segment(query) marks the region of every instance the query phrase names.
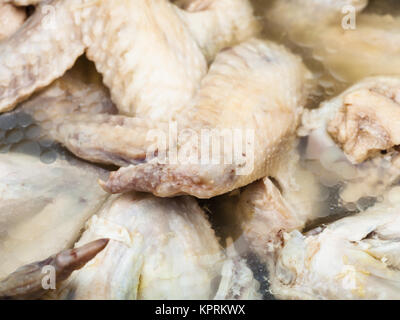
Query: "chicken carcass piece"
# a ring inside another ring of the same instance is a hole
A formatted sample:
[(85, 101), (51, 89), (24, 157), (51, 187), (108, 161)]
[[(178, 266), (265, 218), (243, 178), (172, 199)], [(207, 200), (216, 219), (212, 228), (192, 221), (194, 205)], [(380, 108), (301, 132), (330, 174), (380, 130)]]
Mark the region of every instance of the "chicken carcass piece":
[[(222, 49), (242, 42), (252, 37), (259, 32), (260, 26), (253, 17), (253, 10), (249, 1), (237, 0), (185, 0), (178, 2), (185, 10), (177, 10), (180, 16), (187, 26), (207, 59), (208, 63), (212, 61), (217, 53)], [(232, 33), (232, 29), (237, 30)]]
[(306, 113), (303, 118), (303, 127), (309, 131), (319, 128), (324, 128), (329, 134), (332, 139), (342, 148), (349, 160), (353, 163), (361, 163), (367, 159), (375, 156), (381, 151), (387, 151), (400, 144), (399, 134), (400, 114), (400, 77), (375, 77), (365, 79), (353, 86), (337, 97), (322, 104), (320, 108)]
[[(104, 249), (108, 242), (108, 239), (99, 239), (79, 248), (65, 250), (42, 261), (37, 262), (21, 267), (2, 281), (0, 281), (0, 299), (38, 299), (45, 295), (48, 287), (55, 286), (51, 289), (56, 289), (56, 285), (69, 277), (72, 272), (81, 268), (90, 260), (94, 258), (100, 251)], [(54, 283), (50, 282), (54, 279)]]
[(85, 48), (81, 40), (81, 30), (75, 25), (72, 13), (66, 4), (71, 4), (75, 1), (44, 1), (35, 11), (35, 12), (15, 34), (0, 43), (0, 112), (8, 111), (14, 108), (16, 104), (31, 95), (35, 90), (47, 86), (54, 80), (62, 76), (74, 64), (76, 59), (83, 53)]
[[(23, 100), (39, 88), (46, 86), (59, 77), (74, 64), (76, 60), (85, 50), (88, 57), (95, 62), (97, 68), (103, 76), (104, 82), (110, 89), (114, 101), (122, 113), (132, 115), (141, 116), (155, 120), (163, 118), (169, 109), (181, 110), (196, 92), (200, 81), (207, 71), (207, 62), (200, 48), (206, 50), (207, 57), (211, 59), (217, 53), (212, 51), (245, 39), (249, 35), (255, 33), (256, 25), (248, 0), (235, 0), (223, 1), (226, 6), (235, 5), (235, 12), (229, 10), (224, 6), (210, 4), (209, 9), (201, 12), (185, 12), (166, 0), (137, 1), (123, 0), (111, 1), (67, 0), (48, 0), (40, 3), (32, 16), (17, 34), (0, 45), (0, 111), (11, 110), (19, 101)], [(205, 36), (195, 24), (212, 26), (214, 36)], [(202, 14), (202, 20), (196, 19)], [(231, 14), (225, 16), (222, 12)]]
[(72, 246), (77, 240), (86, 221), (99, 209), (108, 196), (97, 184), (97, 179), (105, 174), (105, 170), (68, 158), (64, 160), (60, 157), (52, 164), (42, 163), (40, 159), (29, 155), (9, 152), (0, 156), (0, 253), (2, 260), (0, 267), (0, 278), (3, 278), (21, 266), (32, 262), (45, 259), (49, 256)]
[[(298, 57), (289, 52), (283, 47), (272, 43), (259, 40), (252, 40), (220, 53), (202, 82), (202, 87), (193, 102), (179, 118), (177, 122), (179, 137), (168, 146), (161, 146), (152, 153), (155, 142), (147, 135), (151, 133), (168, 138), (168, 123), (143, 123), (140, 127), (137, 120), (119, 116), (107, 116), (97, 122), (79, 115), (77, 122), (67, 121), (54, 131), (53, 135), (71, 151), (88, 160), (114, 164), (115, 155), (133, 164), (114, 172), (103, 186), (110, 193), (119, 193), (131, 190), (150, 192), (159, 196), (168, 196), (188, 194), (201, 198), (208, 198), (231, 191), (267, 175), (279, 161), (279, 155), (289, 141), (293, 138), (301, 112), (311, 86), (311, 75)], [(224, 153), (214, 162), (200, 163), (198, 141), (193, 141), (197, 134), (201, 136), (204, 129), (216, 131), (220, 143), (224, 143), (221, 137), (226, 131), (233, 136), (236, 129), (242, 136), (234, 141), (246, 143), (243, 153), (233, 155), (232, 147), (225, 140)], [(123, 142), (129, 139), (145, 138), (141, 142), (143, 147), (133, 150), (128, 150)], [(95, 122), (88, 133), (85, 129), (85, 122)], [(183, 134), (186, 130), (191, 132), (188, 138)], [(110, 130), (111, 124), (119, 130)], [(177, 159), (172, 159), (176, 149)], [(109, 139), (106, 135), (112, 135), (114, 139)], [(137, 165), (138, 160), (145, 163)], [(131, 153), (138, 153), (134, 158)], [(168, 155), (163, 159), (160, 155)], [(232, 156), (230, 164), (228, 156)]]
[(273, 31), (280, 33), (285, 32), (291, 41), (303, 45), (312, 45), (318, 33), (329, 25), (335, 23), (341, 24), (343, 15), (342, 9), (346, 7), (351, 6), (358, 12), (364, 9), (368, 5), (368, 0), (304, 0), (272, 0), (266, 8), (265, 16), (269, 25), (273, 28)]
[(341, 190), (341, 198), (346, 202), (354, 202), (363, 197), (379, 197), (400, 177), (400, 157), (395, 148), (398, 143), (397, 132), (397, 123), (400, 118), (399, 108), (400, 78), (396, 77), (372, 77), (360, 81), (338, 96), (321, 104), (319, 109), (305, 111), (298, 134), (307, 137), (308, 141), (305, 157), (310, 164), (309, 168), (316, 172), (329, 187), (345, 182)]
[[(20, 104), (16, 110), (5, 114), (6, 117), (14, 115), (18, 117), (25, 116), (30, 116), (33, 123), (41, 128), (41, 132), (38, 138), (43, 139), (55, 140), (50, 131), (66, 121), (71, 115), (80, 114), (95, 117), (99, 114), (106, 115), (117, 113), (117, 109), (110, 99), (108, 90), (99, 82), (95, 75), (91, 75), (91, 68), (84, 68), (80, 66), (72, 69), (59, 79), (55, 81), (49, 86), (34, 95), (26, 101)], [(86, 75), (87, 80), (83, 75), (83, 70), (90, 73)]]
[(342, 25), (342, 20), (346, 26), (349, 11), (341, 12), (342, 9), (350, 8), (346, 4), (353, 6), (358, 11), (366, 6), (367, 1), (329, 1), (336, 7), (329, 10), (322, 10), (320, 3), (326, 3), (326, 1), (308, 0), (297, 0), (293, 1), (277, 0), (267, 11), (266, 15), (270, 24), (281, 32), (287, 31), (289, 39), (296, 44), (311, 49), (314, 59), (319, 60), (335, 78), (341, 81), (353, 83), (370, 76), (397, 74), (400, 67), (400, 52), (399, 48), (400, 38), (400, 18), (387, 15), (380, 15), (365, 13), (356, 14), (355, 28), (345, 29)]
[(26, 13), (24, 9), (17, 8), (10, 4), (0, 2), (0, 41), (10, 36), (16, 32), (20, 28), (24, 22), (26, 18)]
[(258, 300), (262, 298), (259, 288), (260, 287), (252, 272), (247, 265), (246, 260), (241, 257), (236, 250), (231, 238), (227, 238), (226, 259), (223, 264), (221, 270), (221, 280), (219, 284), (217, 292), (214, 297), (214, 300)]
[[(222, 266), (224, 262), (224, 255), (207, 218), (193, 198), (187, 197), (168, 199), (155, 198), (151, 195), (132, 193), (122, 195), (112, 196), (100, 211), (90, 221), (77, 246), (81, 246), (97, 238), (108, 237), (110, 241), (106, 249), (82, 269), (74, 274), (49, 298), (88, 299), (210, 299), (215, 295)], [(221, 290), (224, 297), (229, 295), (229, 286)], [(224, 274), (225, 282), (230, 279)], [(249, 272), (245, 268), (243, 272)]]
[(400, 299), (399, 249), (400, 219), (398, 201), (396, 205), (379, 204), (358, 215), (341, 219), (329, 225), (324, 230), (318, 228), (303, 236), (298, 230), (284, 235), (282, 247), (276, 252), (275, 258), (269, 260), (269, 266), (271, 290), (276, 297), (283, 299)]
[(306, 223), (321, 216), (323, 207), (324, 198), (317, 180), (314, 176), (300, 165), (300, 157), (296, 149), (292, 149), (282, 160), (279, 169), (271, 176), (255, 182), (246, 187), (241, 191), (237, 205), (234, 211), (235, 220), (238, 221), (243, 235), (250, 247), (258, 256), (263, 262), (267, 259), (281, 243), (281, 239), (283, 232), (287, 232), (298, 229), (302, 229)]

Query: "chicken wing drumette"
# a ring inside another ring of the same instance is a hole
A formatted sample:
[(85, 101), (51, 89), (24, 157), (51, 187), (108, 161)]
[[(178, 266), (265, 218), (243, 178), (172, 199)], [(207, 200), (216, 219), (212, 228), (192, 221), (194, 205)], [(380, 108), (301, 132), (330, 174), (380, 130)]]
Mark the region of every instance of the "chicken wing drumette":
[(198, 10), (184, 11), (166, 0), (138, 1), (123, 0), (111, 1), (67, 0), (46, 0), (39, 3), (34, 13), (16, 34), (0, 44), (0, 111), (7, 111), (38, 89), (47, 85), (64, 74), (84, 51), (90, 59), (94, 61), (98, 70), (103, 76), (104, 82), (110, 89), (114, 101), (122, 113), (150, 118), (155, 120), (165, 116), (165, 111), (172, 109), (179, 110), (191, 99), (207, 69), (207, 61), (202, 52), (211, 60), (219, 49), (245, 39), (254, 34), (257, 28), (250, 4), (245, 0), (209, 1), (198, 1), (199, 6)]
[[(108, 181), (102, 184), (107, 191), (117, 193), (133, 190), (151, 192), (160, 196), (171, 196), (179, 194), (190, 194), (202, 198), (206, 198), (221, 194), (247, 184), (266, 175), (274, 169), (287, 145), (293, 138), (298, 122), (312, 84), (311, 75), (299, 58), (280, 46), (273, 43), (256, 40), (251, 40), (235, 47), (225, 50), (219, 54), (202, 83), (198, 94), (182, 113), (172, 110), (169, 117), (176, 118), (177, 133), (190, 131), (191, 134), (179, 135), (175, 141), (171, 133), (171, 123), (118, 115), (100, 114), (95, 116), (76, 113), (64, 118), (62, 122), (49, 122), (48, 134), (61, 143), (78, 156), (91, 161), (125, 166), (111, 175)], [(202, 146), (193, 137), (201, 137), (203, 130), (213, 131), (224, 148), (216, 162), (200, 162), (200, 153)], [(244, 145), (236, 146), (241, 152), (237, 155), (231, 142), (222, 139), (224, 131), (233, 134), (235, 130), (242, 134), (239, 138)], [(159, 138), (166, 138), (166, 144), (157, 143)], [(50, 107), (45, 113), (52, 113)]]

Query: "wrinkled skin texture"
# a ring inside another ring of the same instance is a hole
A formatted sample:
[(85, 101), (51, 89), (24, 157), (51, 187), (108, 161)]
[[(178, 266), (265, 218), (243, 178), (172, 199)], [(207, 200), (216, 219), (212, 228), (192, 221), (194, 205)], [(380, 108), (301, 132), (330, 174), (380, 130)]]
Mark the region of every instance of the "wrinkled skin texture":
[[(302, 118), (302, 125), (298, 131), (299, 136), (307, 136), (307, 146), (305, 152), (305, 156), (311, 168), (326, 185), (332, 186), (342, 184), (339, 194), (344, 203), (355, 203), (363, 197), (378, 197), (384, 194), (398, 179), (400, 175), (400, 160), (399, 153), (395, 149), (397, 142), (397, 97), (400, 86), (400, 81), (398, 77), (372, 77), (363, 80), (352, 86), (336, 97), (322, 103), (319, 109), (311, 110), (306, 110)], [(374, 106), (369, 105), (374, 100)]]
[[(81, 40), (82, 36), (80, 29), (75, 24), (69, 8), (61, 1), (55, 1), (51, 2), (52, 13), (49, 13), (49, 1), (45, 1), (16, 33), (5, 41), (0, 42), (0, 111), (4, 112), (12, 109), (19, 102), (25, 99), (38, 89), (46, 86), (64, 74), (66, 70), (72, 67), (78, 57), (83, 53), (85, 48)], [(67, 3), (72, 4), (73, 0)]]
[[(104, 76), (104, 82), (110, 89), (112, 97), (121, 113), (149, 118), (156, 120), (165, 116), (163, 111), (171, 109), (181, 110), (193, 96), (207, 69), (207, 62), (204, 54), (211, 60), (219, 49), (245, 39), (256, 32), (256, 25), (250, 5), (246, 0), (234, 0), (224, 1), (224, 6), (211, 4), (208, 9), (200, 13), (184, 11), (165, 0), (137, 1), (123, 0), (113, 1), (65, 0), (48, 0), (40, 3), (35, 12), (21, 30), (8, 40), (0, 44), (0, 111), (7, 111), (38, 89), (48, 85), (63, 74), (85, 50), (88, 57), (95, 62), (97, 70)], [(224, 20), (224, 13), (231, 4), (235, 6), (237, 15)], [(209, 38), (197, 24), (204, 24), (214, 31)], [(151, 56), (151, 63), (146, 63)]]
[[(106, 249), (82, 269), (71, 276), (51, 298), (86, 299), (210, 299), (214, 297), (222, 265), (225, 265), (225, 272), (222, 276), (225, 284), (231, 281), (229, 274), (233, 272), (244, 275), (230, 285), (221, 287), (218, 295), (227, 298), (232, 298), (239, 293), (244, 293), (249, 298), (257, 297), (257, 285), (246, 265), (240, 262), (235, 252), (231, 253), (228, 258), (231, 263), (227, 263), (212, 229), (206, 217), (193, 198), (187, 197), (168, 199), (156, 198), (150, 195), (132, 193), (116, 196), (112, 196), (99, 213), (91, 219), (77, 246), (87, 243), (98, 237), (108, 237), (110, 241)], [(239, 268), (234, 267), (239, 262)]]
[(331, 137), (342, 148), (349, 160), (355, 163), (361, 163), (367, 159), (375, 156), (381, 151), (388, 151), (400, 143), (398, 131), (398, 124), (400, 120), (400, 78), (396, 77), (375, 77), (365, 79), (348, 89), (337, 97), (322, 104), (320, 108), (305, 113), (303, 117), (303, 129), (309, 132), (318, 128), (325, 128)]
[(314, 58), (322, 63), (332, 76), (343, 82), (352, 83), (369, 76), (398, 74), (400, 63), (399, 39), (400, 29), (400, 18), (387, 15), (380, 15), (360, 12), (356, 15), (355, 28), (346, 30), (342, 26), (342, 21), (347, 25), (346, 15), (350, 12), (341, 13), (345, 5), (355, 6), (357, 12), (361, 11), (368, 1), (331, 1), (332, 6), (326, 6), (327, 2), (308, 0), (296, 0), (292, 1), (276, 0), (266, 10), (269, 29), (275, 29), (278, 34), (285, 33), (291, 42), (311, 50)]
[(26, 18), (26, 13), (24, 9), (17, 8), (10, 4), (4, 4), (0, 2), (0, 41), (5, 39), (10, 36), (20, 28), (24, 22)]
[[(117, 193), (133, 190), (150, 192), (159, 196), (170, 196), (182, 194), (190, 194), (200, 198), (207, 198), (228, 192), (267, 175), (278, 164), (280, 152), (291, 139), (295, 131), (302, 108), (308, 94), (310, 75), (300, 60), (282, 47), (272, 43), (253, 40), (219, 53), (209, 72), (202, 82), (202, 87), (192, 105), (178, 120), (178, 130), (189, 128), (201, 137), (201, 129), (232, 130), (241, 130), (243, 142), (249, 142), (241, 157), (236, 157), (231, 164), (226, 165), (221, 163), (227, 157), (226, 153), (222, 154), (217, 164), (199, 164), (197, 141), (190, 140), (191, 135), (187, 140), (178, 140), (177, 150), (179, 159), (187, 159), (186, 155), (192, 156), (191, 162), (179, 161), (176, 165), (173, 158), (167, 158), (165, 165), (156, 157), (143, 164), (125, 167), (112, 174), (106, 183), (101, 184), (108, 192)], [(157, 149), (159, 153), (165, 154), (164, 150)], [(254, 132), (254, 143), (250, 138)], [(167, 146), (173, 151), (174, 145)], [(59, 131), (62, 135), (62, 126)], [(67, 140), (68, 136), (60, 141)]]
[(336, 116), (328, 125), (328, 132), (338, 143), (353, 162), (359, 163), (377, 154), (382, 150), (388, 150), (400, 144), (400, 81), (398, 85), (382, 92), (376, 91), (373, 89), (363, 89), (350, 93), (343, 98), (343, 105)]
[[(46, 138), (52, 140), (57, 141), (54, 130), (67, 121), (71, 116), (77, 121), (78, 115), (87, 116), (93, 118), (101, 116), (105, 117), (117, 113), (117, 109), (110, 99), (108, 90), (100, 83), (94, 74), (90, 74), (93, 70), (90, 68), (85, 69), (80, 66), (76, 66), (62, 77), (54, 82), (49, 86), (34, 95), (28, 100), (20, 104), (17, 109), (9, 113), (9, 115), (28, 115), (33, 118), (33, 122), (41, 127), (41, 139)], [(86, 129), (89, 130), (90, 126), (90, 122), (86, 122)], [(83, 72), (88, 71), (85, 78)], [(86, 63), (83, 60), (82, 64)]]
[(302, 168), (300, 164), (300, 157), (296, 148), (292, 148), (282, 160), (278, 169), (271, 177), (267, 177), (251, 184), (242, 189), (236, 206), (233, 213), (240, 226), (241, 232), (251, 248), (263, 262), (267, 259), (281, 243), (282, 233), (291, 231), (296, 229), (301, 230), (305, 225), (308, 222), (319, 217), (323, 208), (321, 199), (321, 187), (311, 173)]
[(342, 219), (330, 225), (325, 230), (318, 229), (311, 231), (306, 236), (297, 231), (285, 235), (282, 247), (276, 254), (275, 258), (270, 260), (269, 267), (272, 293), (281, 299), (400, 299), (399, 276), (399, 247), (400, 221), (398, 202), (396, 205), (379, 204), (365, 212), (352, 217)]
[[(264, 176), (274, 169), (279, 160), (279, 152), (283, 150), (294, 134), (302, 108), (312, 84), (309, 73), (298, 58), (280, 46), (267, 42), (252, 40), (234, 48), (226, 50), (218, 55), (207, 76), (203, 79), (200, 91), (184, 113), (175, 115), (179, 132), (189, 129), (200, 135), (202, 129), (221, 130), (241, 130), (243, 141), (252, 137), (246, 130), (254, 130), (255, 145), (246, 145), (247, 154), (230, 165), (214, 164), (193, 165), (168, 163), (162, 156), (170, 156), (176, 148), (178, 159), (183, 159), (188, 152), (196, 157), (197, 144), (184, 136), (160, 146), (154, 139), (161, 135), (167, 137), (171, 132), (171, 123), (160, 122), (103, 113), (94, 116), (92, 112), (82, 112), (76, 108), (69, 116), (56, 118), (52, 115), (62, 113), (64, 106), (55, 101), (45, 110), (39, 116), (50, 120), (46, 125), (48, 135), (53, 139), (60, 142), (76, 155), (90, 161), (125, 166), (113, 174), (102, 185), (110, 193), (118, 193), (134, 190), (151, 192), (159, 196), (170, 196), (182, 194), (190, 194), (202, 198), (207, 198), (230, 191)], [(28, 110), (40, 109), (41, 101), (46, 98), (46, 92), (37, 95), (37, 101), (29, 102), (22, 108)], [(248, 170), (246, 174), (238, 175), (243, 167)], [(221, 154), (221, 160), (227, 155)]]
[(2, 260), (0, 267), (0, 278), (5, 277), (19, 267), (32, 262), (42, 260), (53, 254), (70, 247), (76, 242), (86, 221), (97, 211), (107, 198), (107, 194), (97, 186), (97, 179), (105, 174), (105, 170), (71, 159), (64, 160), (60, 158), (51, 164), (45, 164), (35, 157), (22, 154), (9, 152), (0, 156), (0, 253)]
[(56, 285), (70, 276), (72, 272), (81, 268), (90, 260), (94, 258), (98, 253), (106, 247), (109, 239), (100, 239), (87, 244), (79, 248), (65, 250), (42, 261), (33, 263), (20, 268), (0, 282), (0, 299), (40, 299), (47, 291), (44, 287), (46, 272), (43, 272), (44, 268), (53, 267)]

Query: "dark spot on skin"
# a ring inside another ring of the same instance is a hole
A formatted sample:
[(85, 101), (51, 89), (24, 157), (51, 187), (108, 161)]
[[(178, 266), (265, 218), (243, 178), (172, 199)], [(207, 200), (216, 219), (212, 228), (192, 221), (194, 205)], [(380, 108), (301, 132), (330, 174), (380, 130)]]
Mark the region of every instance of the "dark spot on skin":
[(227, 47), (226, 47), (221, 50), (220, 51), (220, 52), (224, 52), (228, 51), (232, 49), (233, 48), (229, 46)]

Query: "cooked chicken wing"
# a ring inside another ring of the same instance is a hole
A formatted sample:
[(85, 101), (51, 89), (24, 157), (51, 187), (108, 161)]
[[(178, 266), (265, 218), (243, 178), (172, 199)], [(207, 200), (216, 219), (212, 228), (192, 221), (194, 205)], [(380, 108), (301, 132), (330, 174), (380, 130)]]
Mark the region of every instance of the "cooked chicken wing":
[[(71, 276), (57, 291), (56, 298), (83, 299), (209, 299), (214, 297), (225, 258), (217, 239), (206, 217), (193, 198), (187, 197), (171, 199), (156, 198), (150, 195), (132, 193), (112, 197), (87, 225), (87, 229), (77, 244), (79, 246), (98, 238), (108, 237), (110, 241), (106, 249), (82, 269)], [(252, 291), (256, 297), (256, 282), (245, 265), (240, 266), (237, 270), (229, 264), (224, 267), (224, 287), (219, 291), (223, 298), (239, 295), (253, 286)], [(236, 279), (231, 286), (229, 272), (244, 273), (246, 281)], [(236, 254), (232, 254), (230, 264), (236, 264)]]
[[(184, 113), (178, 113), (173, 116), (177, 118), (177, 123), (155, 122), (150, 120), (103, 113), (96, 115), (91, 112), (83, 112), (73, 106), (69, 109), (55, 99), (48, 109), (40, 111), (43, 99), (47, 99), (46, 91), (23, 105), (22, 109), (31, 114), (39, 122), (47, 121), (45, 126), (48, 135), (61, 143), (78, 156), (91, 161), (124, 166), (110, 177), (103, 185), (106, 190), (115, 194), (131, 190), (148, 191), (160, 196), (170, 196), (180, 194), (191, 194), (201, 198), (207, 198), (230, 191), (264, 176), (275, 168), (280, 154), (294, 135), (298, 120), (312, 83), (311, 75), (298, 58), (282, 47), (272, 43), (253, 40), (219, 54), (202, 83), (202, 87), (197, 96)], [(219, 159), (206, 159), (205, 163), (200, 163), (198, 141), (193, 141), (193, 136), (180, 134), (188, 130), (199, 137), (207, 130), (213, 134), (224, 150)], [(76, 99), (69, 100), (77, 104), (83, 95), (78, 95)], [(165, 144), (157, 144), (159, 138), (165, 138)], [(230, 143), (223, 134), (232, 134)], [(246, 145), (232, 146), (233, 141)], [(53, 114), (62, 114), (58, 121)], [(187, 153), (194, 163), (187, 162)], [(172, 134), (176, 124), (176, 137)], [(35, 114), (34, 110), (39, 111), (39, 119)], [(75, 111), (69, 115), (65, 115), (69, 110)], [(233, 136), (238, 132), (241, 136)]]
[(394, 205), (379, 204), (365, 212), (358, 215), (342, 219), (330, 225), (325, 230), (319, 228), (303, 235), (297, 230), (283, 236), (282, 248), (278, 250), (275, 257), (269, 261), (270, 280), (272, 293), (278, 298), (305, 299), (400, 299), (399, 281), (400, 277), (398, 256), (399, 252), (400, 219), (398, 202)]
[[(230, 191), (267, 175), (279, 161), (280, 152), (293, 137), (303, 105), (309, 92), (311, 75), (298, 58), (282, 47), (272, 43), (256, 40), (252, 40), (236, 47), (224, 51), (219, 54), (202, 83), (202, 88), (192, 104), (184, 114), (180, 115), (177, 125), (179, 133), (191, 130), (188, 135), (174, 141), (164, 150), (162, 145), (141, 164), (125, 167), (112, 174), (109, 179), (103, 186), (108, 192), (117, 193), (132, 190), (151, 192), (159, 196), (170, 196), (180, 194), (190, 194), (200, 198), (207, 198)], [(207, 158), (200, 161), (200, 152), (208, 151), (209, 146), (200, 146), (196, 137), (201, 137), (204, 129), (211, 130), (224, 150), (217, 151), (218, 158)], [(79, 141), (70, 133), (85, 129), (81, 126), (72, 131), (69, 123), (58, 128), (59, 139), (75, 153), (79, 152)], [(128, 121), (124, 133), (136, 136), (141, 128), (132, 126)], [(168, 137), (169, 132), (159, 125), (150, 133)], [(116, 147), (101, 144), (105, 155), (97, 159), (109, 161), (108, 149)], [(145, 142), (142, 151), (154, 147), (154, 140)], [(228, 142), (224, 134), (231, 134), (231, 140), (236, 131), (241, 135)], [(127, 152), (122, 146), (120, 156)], [(123, 122), (114, 117), (123, 128)], [(143, 153), (137, 158), (143, 161)], [(231, 146), (233, 142), (240, 145)]]
[(10, 4), (0, 2), (0, 41), (10, 36), (20, 28), (24, 22), (26, 18), (26, 13), (24, 9), (17, 8)]
[(107, 194), (97, 186), (97, 179), (106, 173), (103, 170), (73, 159), (59, 157), (51, 164), (43, 163), (39, 158), (19, 153), (10, 152), (0, 156), (0, 255), (2, 259), (0, 266), (0, 278), (5, 277), (19, 267), (33, 261), (39, 261), (46, 258), (55, 252), (59, 252), (73, 245), (77, 239), (87, 219), (93, 215), (107, 198)]
[[(213, 51), (241, 40), (254, 33), (256, 24), (249, 3), (245, 0), (229, 0), (217, 5), (207, 1), (207, 9), (200, 12), (185, 12), (166, 0), (137, 1), (123, 0), (111, 1), (65, 0), (47, 0), (40, 3), (34, 14), (16, 35), (0, 44), (0, 111), (12, 110), (16, 103), (22, 100), (39, 88), (46, 86), (63, 74), (85, 50), (88, 57), (95, 62), (97, 68), (103, 76), (104, 82), (110, 89), (113, 100), (122, 113), (150, 118), (156, 120), (168, 116), (169, 109), (181, 110), (193, 96), (207, 70), (207, 65), (201, 47), (210, 59), (217, 53)], [(235, 4), (236, 11), (229, 11), (232, 15), (226, 15), (226, 7)], [(202, 27), (203, 23), (214, 32), (203, 33)]]
[[(104, 249), (108, 242), (108, 239), (100, 239), (87, 244), (79, 248), (65, 250), (42, 261), (23, 266), (0, 282), (0, 299), (37, 299), (43, 296), (49, 288), (56, 289), (56, 284), (68, 278), (72, 272), (81, 268), (90, 260), (94, 258), (100, 251)], [(54, 283), (50, 282), (54, 279)]]
[(292, 41), (301, 46), (311, 49), (313, 57), (322, 63), (329, 72), (338, 80), (352, 83), (369, 76), (398, 74), (400, 65), (400, 53), (399, 49), (400, 37), (400, 18), (387, 15), (383, 16), (366, 13), (354, 14), (365, 7), (368, 1), (332, 1), (298, 0), (289, 1), (283, 0), (276, 0), (267, 10), (266, 15), (271, 28), (276, 28), (279, 34), (285, 32)]

